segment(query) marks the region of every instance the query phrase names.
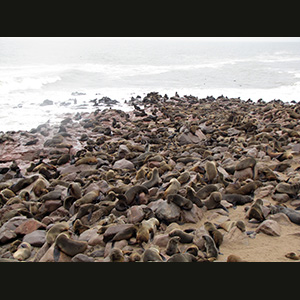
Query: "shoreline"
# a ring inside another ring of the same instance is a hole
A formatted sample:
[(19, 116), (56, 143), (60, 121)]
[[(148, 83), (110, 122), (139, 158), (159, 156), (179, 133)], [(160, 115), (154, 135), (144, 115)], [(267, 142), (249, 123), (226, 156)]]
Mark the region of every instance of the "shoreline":
[[(13, 131), (0, 134), (0, 221), (0, 260), (17, 261), (111, 261), (115, 259), (145, 261), (147, 249), (160, 252), (157, 260), (167, 261), (174, 255), (167, 251), (169, 241), (175, 230), (188, 234), (193, 241), (189, 243), (177, 242), (178, 251), (182, 254), (172, 257), (191, 261), (226, 261), (230, 255), (235, 255), (246, 261), (294, 261), (284, 256), (291, 252), (300, 255), (297, 244), (297, 239), (300, 229), (281, 208), (283, 204), (298, 216), (296, 208), (300, 206), (298, 198), (300, 177), (298, 171), (300, 164), (300, 104), (275, 100), (267, 102), (223, 97), (208, 97), (200, 99), (194, 96), (164, 96), (152, 91), (144, 97), (133, 98), (126, 103), (133, 108), (129, 111), (106, 108), (102, 110), (68, 115), (57, 125), (42, 124), (28, 131)], [(218, 227), (223, 239), (216, 259), (209, 257), (203, 236), (210, 235), (204, 224), (208, 221)], [(221, 196), (221, 201), (213, 208), (206, 202), (211, 198), (210, 194), (201, 199), (201, 188), (214, 184), (214, 192)], [(250, 197), (252, 201), (235, 207), (233, 203), (224, 199), (226, 194), (237, 194)], [(248, 218), (247, 214), (257, 199), (262, 199), (261, 211), (262, 220)], [(58, 223), (65, 225), (61, 232), (67, 235), (49, 243), (50, 228)], [(251, 164), (237, 168), (238, 163), (250, 157), (254, 158)], [(77, 245), (82, 250), (74, 254), (69, 251), (70, 245)], [(171, 182), (177, 182), (178, 187), (172, 189), (173, 198), (168, 197)], [(139, 230), (147, 226), (144, 240), (140, 241)], [(240, 230), (236, 225), (237, 220), (243, 222), (246, 230)], [(73, 183), (79, 186), (79, 194), (72, 194)], [(187, 192), (191, 187), (197, 196), (197, 201)], [(280, 184), (287, 184), (288, 192), (282, 192)], [(222, 228), (226, 222), (232, 226), (228, 231)], [(25, 242), (29, 244), (27, 252), (20, 246)]]

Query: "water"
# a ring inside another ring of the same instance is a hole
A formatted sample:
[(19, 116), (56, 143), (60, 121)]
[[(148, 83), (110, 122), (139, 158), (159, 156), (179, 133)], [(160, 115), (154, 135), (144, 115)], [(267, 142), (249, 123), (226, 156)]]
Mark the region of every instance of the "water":
[[(123, 102), (139, 95), (143, 97), (149, 92), (154, 91), (171, 96), (177, 91), (181, 96), (190, 94), (202, 98), (209, 96), (217, 97), (221, 95), (256, 100), (261, 98), (267, 101), (278, 99), (288, 102), (293, 100), (300, 101), (300, 39), (280, 39), (276, 41), (248, 39), (212, 41), (207, 39), (192, 38), (35, 38), (0, 38), (0, 131), (17, 130), (29, 130), (44, 122), (54, 123), (59, 121), (65, 113), (83, 111), (89, 112), (96, 109), (89, 100), (106, 96), (120, 101), (119, 109), (130, 110)], [(39, 106), (47, 98), (55, 103), (50, 106)]]

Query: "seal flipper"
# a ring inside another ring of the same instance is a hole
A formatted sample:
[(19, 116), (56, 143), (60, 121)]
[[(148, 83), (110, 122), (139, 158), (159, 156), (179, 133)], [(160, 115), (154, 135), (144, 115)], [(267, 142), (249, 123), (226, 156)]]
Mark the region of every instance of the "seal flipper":
[(220, 208), (224, 210), (229, 213), (228, 209), (221, 204), (220, 204), (218, 208)]
[(88, 221), (90, 221), (93, 213), (93, 212), (92, 208), (88, 215), (88, 219), (87, 217)]
[(54, 247), (53, 254), (54, 262), (58, 262), (60, 257), (60, 250), (56, 244)]
[(159, 253), (159, 254), (163, 261), (164, 261), (168, 260), (166, 258), (163, 254)]

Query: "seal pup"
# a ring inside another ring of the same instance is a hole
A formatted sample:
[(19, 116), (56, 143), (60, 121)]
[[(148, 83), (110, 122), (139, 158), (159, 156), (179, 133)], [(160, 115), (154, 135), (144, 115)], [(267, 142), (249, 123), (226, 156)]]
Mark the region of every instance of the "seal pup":
[(190, 178), (190, 173), (189, 171), (185, 171), (176, 179), (181, 183), (179, 184), (184, 184), (188, 182)]
[(158, 169), (157, 168), (156, 166), (152, 171), (151, 177), (150, 180), (146, 181), (141, 185), (144, 186), (148, 189), (149, 189), (158, 185), (160, 180), (159, 173)]
[(263, 214), (262, 207), (263, 205), (263, 201), (261, 199), (257, 199), (254, 204), (250, 207), (249, 212), (247, 214), (248, 219), (251, 220), (253, 218), (257, 220), (259, 222), (261, 222), (265, 220), (265, 218)]
[(152, 246), (151, 247), (145, 250), (142, 256), (142, 261), (145, 262), (163, 262), (162, 256), (161, 256), (159, 251), (156, 247)]
[(217, 208), (221, 208), (228, 212), (228, 211), (221, 203), (222, 198), (222, 194), (219, 192), (212, 192), (208, 198), (208, 199), (202, 201), (204, 205), (205, 206), (206, 206), (208, 210), (214, 209)]
[(251, 157), (248, 157), (244, 159), (240, 161), (239, 161), (235, 167), (235, 170), (238, 171), (243, 170), (247, 168), (251, 168), (253, 169), (255, 167), (256, 163), (257, 163), (255, 158)]
[(169, 194), (177, 194), (181, 186), (180, 182), (175, 178), (172, 178), (170, 181), (170, 185), (168, 187), (165, 191), (163, 195), (163, 199), (166, 199)]
[(242, 258), (237, 255), (234, 255), (232, 254), (227, 257), (227, 261), (225, 262), (246, 262), (246, 261), (242, 259)]
[(143, 242), (148, 243), (148, 242), (150, 239), (150, 227), (148, 226), (144, 223), (139, 223), (135, 226), (137, 227), (136, 236), (136, 242), (143, 248), (142, 244)]
[(196, 194), (195, 190), (191, 187), (187, 186), (186, 189), (186, 198), (190, 200), (200, 208), (203, 207), (203, 204), (200, 198), (196, 196)]
[(190, 253), (175, 253), (177, 254), (173, 254), (167, 261), (168, 262), (197, 262), (197, 257), (196, 257)]
[(294, 252), (290, 252), (286, 254), (285, 253), (285, 257), (286, 257), (293, 260), (300, 260), (300, 256), (298, 255)]
[(226, 194), (222, 196), (222, 199), (225, 200), (230, 203), (233, 204), (233, 208), (236, 208), (237, 205), (243, 205), (247, 203), (249, 203), (253, 201), (253, 198), (247, 195), (235, 194)]
[(173, 237), (178, 236), (179, 238), (179, 242), (182, 243), (192, 243), (193, 241), (194, 236), (183, 231), (179, 229), (176, 229), (172, 230), (169, 234), (170, 237)]
[(124, 262), (125, 258), (124, 260), (124, 255), (122, 251), (123, 250), (121, 250), (117, 248), (114, 248), (110, 250), (109, 257), (110, 262)]
[(281, 182), (275, 186), (275, 191), (279, 193), (283, 193), (287, 194), (291, 197), (293, 197), (297, 195), (300, 189), (300, 183), (290, 184), (291, 183)]
[(84, 204), (96, 202), (99, 198), (100, 191), (98, 190), (94, 190), (90, 192), (89, 192), (80, 198), (78, 199), (74, 202), (74, 205), (77, 209), (80, 205)]
[(46, 236), (46, 242), (51, 245), (51, 244), (55, 242), (56, 238), (61, 232), (69, 230), (69, 226), (67, 222), (63, 221), (65, 222), (60, 222), (55, 224), (47, 231)]
[(180, 237), (178, 236), (174, 236), (168, 241), (166, 249), (166, 254), (170, 256), (174, 255), (172, 254), (180, 253), (180, 251), (178, 247), (179, 241), (180, 241)]
[(126, 201), (128, 205), (133, 205), (133, 204), (138, 201), (136, 200), (138, 195), (142, 193), (149, 194), (148, 188), (142, 185), (136, 185), (134, 186), (129, 188), (125, 193)]
[(216, 163), (213, 161), (207, 161), (205, 165), (205, 178), (208, 183), (213, 183), (218, 174), (217, 167), (216, 168)]
[(69, 237), (67, 233), (63, 232), (57, 236), (57, 237), (55, 241), (55, 249), (56, 247), (60, 250), (66, 254), (72, 257), (79, 253), (81, 253), (85, 251), (87, 249), (88, 243), (85, 241), (74, 240)]
[(218, 187), (214, 184), (209, 184), (199, 189), (196, 193), (196, 197), (197, 197), (202, 200), (208, 197), (213, 192), (218, 191)]
[(218, 250), (213, 239), (208, 235), (203, 235), (204, 243), (206, 251), (206, 257), (212, 261), (218, 258)]
[(77, 183), (73, 182), (71, 183), (70, 183), (68, 188), (67, 191), (67, 195), (70, 196), (75, 197), (73, 198), (78, 199), (82, 197), (82, 193), (80, 185)]
[(167, 197), (167, 202), (169, 203), (173, 202), (174, 203), (182, 209), (187, 210), (191, 210), (193, 208), (193, 204), (192, 201), (178, 194), (169, 194)]
[(32, 248), (30, 244), (26, 242), (22, 242), (18, 247), (17, 251), (13, 254), (14, 259), (16, 259), (20, 261), (23, 261), (29, 258), (31, 254)]
[(44, 180), (40, 178), (34, 183), (34, 185), (32, 189), (32, 190), (35, 195), (35, 196), (39, 197), (43, 195), (48, 193), (49, 192), (46, 187), (47, 187), (47, 185), (45, 181), (46, 180)]
[(218, 230), (217, 229), (214, 225), (214, 224), (208, 221), (207, 220), (204, 224), (204, 227), (205, 229), (210, 235), (213, 239), (217, 248), (218, 250), (223, 241), (223, 234)]
[(273, 213), (281, 212), (287, 215), (287, 216), (290, 220), (292, 222), (298, 225), (300, 225), (300, 212), (297, 210), (289, 208), (279, 205), (275, 205), (275, 208), (273, 208)]

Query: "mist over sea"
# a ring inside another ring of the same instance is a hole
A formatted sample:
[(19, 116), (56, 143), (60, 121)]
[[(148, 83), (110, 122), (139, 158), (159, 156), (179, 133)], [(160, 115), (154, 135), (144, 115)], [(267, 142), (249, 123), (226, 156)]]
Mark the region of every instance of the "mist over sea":
[[(59, 122), (65, 113), (88, 112), (96, 109), (91, 100), (107, 96), (120, 102), (116, 107), (125, 110), (132, 109), (123, 102), (139, 95), (143, 98), (148, 93), (154, 91), (171, 96), (178, 92), (180, 96), (191, 95), (203, 98), (210, 96), (217, 97), (221, 95), (256, 101), (261, 98), (266, 101), (280, 99), (285, 102), (300, 101), (300, 39), (282, 38), (277, 40), (261, 39), (216, 39), (186, 38), (94, 38), (90, 37), (74, 38), (28, 38), (2, 38), (0, 40), (0, 131), (17, 130), (28, 130), (48, 121), (52, 123)], [(53, 105), (39, 106), (46, 99), (53, 101)]]

